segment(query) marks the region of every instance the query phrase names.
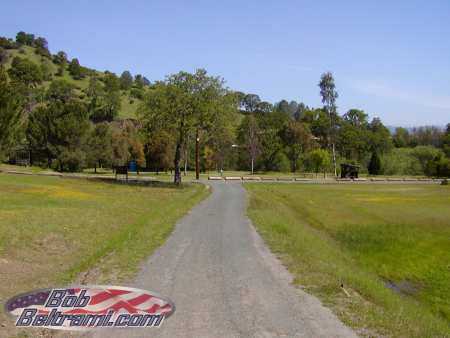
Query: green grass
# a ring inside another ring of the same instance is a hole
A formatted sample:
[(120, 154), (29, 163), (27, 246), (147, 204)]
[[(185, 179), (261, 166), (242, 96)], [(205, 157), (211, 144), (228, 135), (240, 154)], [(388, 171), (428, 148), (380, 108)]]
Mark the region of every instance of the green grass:
[(173, 229), (175, 222), (193, 206), (208, 194), (208, 190), (202, 185), (192, 185), (176, 188), (167, 184), (156, 187), (131, 186), (78, 179), (65, 179), (54, 177), (0, 174), (0, 298), (2, 302), (12, 295), (34, 289), (62, 285), (75, 281), (86, 283), (113, 283), (128, 280), (137, 270), (140, 262), (162, 244)]
[[(437, 185), (309, 185), (245, 184), (250, 196), (249, 215), (260, 233), (271, 248), (282, 260), (295, 277), (295, 283), (303, 286), (307, 291), (316, 295), (349, 325), (358, 329), (360, 334), (368, 336), (373, 334), (403, 337), (439, 337), (450, 336), (450, 188)], [(351, 296), (347, 297), (341, 287), (341, 283)]]
[(25, 166), (11, 165), (4, 163), (0, 163), (0, 172), (3, 171), (14, 171), (22, 173), (36, 173), (51, 172), (55, 172), (51, 169), (47, 168), (45, 169), (40, 167), (34, 166)]

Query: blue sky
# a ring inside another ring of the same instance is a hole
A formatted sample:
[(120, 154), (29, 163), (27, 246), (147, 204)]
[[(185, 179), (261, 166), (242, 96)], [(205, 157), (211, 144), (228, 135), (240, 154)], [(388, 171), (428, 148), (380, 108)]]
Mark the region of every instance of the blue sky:
[(334, 73), (339, 94), (338, 104), (340, 114), (351, 108), (363, 108), (371, 117), (378, 116), (388, 125), (444, 125), (450, 121), (450, 0), (345, 1), (282, 1), (249, 0), (245, 1), (113, 1), (89, 0), (27, 1), (15, 0), (2, 3), (0, 15), (0, 35), (12, 37), (20, 30), (46, 37), (52, 52), (64, 50), (72, 57), (77, 57), (83, 65), (101, 70), (109, 70), (120, 74), (124, 70), (144, 74), (151, 80), (162, 79), (165, 75), (182, 70), (192, 71), (198, 68), (206, 68), (210, 74), (223, 76), (230, 88), (260, 95), (262, 99), (274, 102), (282, 99), (302, 101), (311, 106), (321, 105), (317, 84), (322, 73), (329, 70)]

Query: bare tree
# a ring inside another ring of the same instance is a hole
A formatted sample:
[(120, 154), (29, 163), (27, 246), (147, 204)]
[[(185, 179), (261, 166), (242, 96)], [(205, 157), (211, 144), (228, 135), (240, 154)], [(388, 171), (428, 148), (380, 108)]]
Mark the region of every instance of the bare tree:
[(256, 159), (260, 152), (259, 129), (255, 116), (251, 113), (248, 118), (248, 121), (246, 137), (246, 145), (249, 152), (250, 157), (251, 161), (251, 174), (254, 175), (254, 164)]

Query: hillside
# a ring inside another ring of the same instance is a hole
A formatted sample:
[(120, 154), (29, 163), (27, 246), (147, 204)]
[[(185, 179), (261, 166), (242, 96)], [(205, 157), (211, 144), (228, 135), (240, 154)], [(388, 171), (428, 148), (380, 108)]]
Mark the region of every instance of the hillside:
[[(4, 49), (7, 56), (6, 61), (4, 65), (6, 69), (10, 68), (14, 57), (26, 58), (36, 64), (41, 68), (46, 67), (50, 75), (50, 79), (44, 80), (40, 86), (47, 88), (52, 80), (59, 79), (63, 79), (74, 85), (80, 97), (84, 97), (83, 92), (88, 88), (90, 77), (94, 76), (101, 80), (105, 76), (105, 72), (103, 72), (82, 67), (87, 70), (88, 74), (80, 79), (75, 79), (69, 72), (67, 64), (62, 74), (57, 76), (58, 69), (58, 65), (54, 63), (51, 57), (46, 57), (38, 54), (36, 47), (31, 46), (21, 45), (16, 48), (10, 49)], [(141, 100), (135, 97), (131, 97), (130, 90), (122, 90), (121, 88), (120, 92), (121, 106), (117, 117), (118, 119), (135, 118), (137, 108)]]

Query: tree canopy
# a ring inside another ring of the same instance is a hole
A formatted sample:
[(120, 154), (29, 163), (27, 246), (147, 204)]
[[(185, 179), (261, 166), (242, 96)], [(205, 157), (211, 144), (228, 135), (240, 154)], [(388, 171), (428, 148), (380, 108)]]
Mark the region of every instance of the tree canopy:
[(125, 70), (117, 75), (109, 71), (98, 71), (82, 66), (77, 58), (61, 51), (51, 56), (46, 38), (20, 31), (15, 38), (0, 37), (0, 157), (12, 163), (25, 154), (32, 164), (60, 170), (81, 170), (87, 167), (126, 165), (132, 160), (148, 170), (174, 170), (174, 183), (181, 183), (181, 162), (186, 170), (194, 167), (194, 146), (198, 145), (201, 170), (225, 169), (256, 171), (324, 171), (332, 169), (337, 173), (337, 163), (356, 163), (364, 173), (383, 174), (447, 176), (450, 169), (450, 124), (445, 127), (427, 126), (411, 128), (397, 127), (392, 133), (374, 113), (356, 107), (345, 112), (338, 112), (337, 101), (339, 97), (334, 76), (330, 71), (321, 75), (317, 92), (322, 100), (322, 107), (310, 107), (298, 99), (279, 98), (276, 102), (269, 102), (254, 92), (234, 91), (226, 87), (224, 80), (201, 69), (192, 73), (184, 71), (169, 75), (162, 81), (148, 80), (146, 76)]

